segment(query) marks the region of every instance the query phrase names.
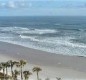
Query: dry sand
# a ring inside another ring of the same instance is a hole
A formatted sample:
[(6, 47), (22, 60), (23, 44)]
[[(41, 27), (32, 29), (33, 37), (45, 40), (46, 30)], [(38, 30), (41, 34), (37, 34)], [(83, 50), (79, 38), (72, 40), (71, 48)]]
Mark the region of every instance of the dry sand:
[[(42, 79), (45, 78), (49, 77), (52, 80), (56, 80), (55, 77), (61, 77), (62, 79), (63, 80), (86, 80), (86, 58), (84, 57), (72, 56), (62, 55), (51, 53), (46, 52), (38, 50), (32, 49), (17, 45), (3, 42), (0, 42), (0, 61), (4, 61), (3, 62), (11, 59), (16, 60), (24, 59), (27, 60), (28, 64), (25, 68), (27, 71), (27, 69), (31, 70), (34, 66), (40, 66), (42, 69), (41, 73), (40, 71), (40, 76)], [(32, 75), (30, 79), (34, 79), (36, 77), (35, 73), (33, 73), (33, 77)]]

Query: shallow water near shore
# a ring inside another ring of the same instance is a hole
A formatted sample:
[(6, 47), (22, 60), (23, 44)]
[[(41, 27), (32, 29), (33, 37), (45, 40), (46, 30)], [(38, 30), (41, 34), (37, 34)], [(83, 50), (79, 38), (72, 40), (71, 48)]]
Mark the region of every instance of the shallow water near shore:
[(49, 17), (45, 16), (47, 17), (1, 17), (0, 20), (0, 41), (7, 42), (20, 45), (31, 48), (45, 51), (58, 54), (59, 53), (65, 55), (73, 55), (82, 56), (86, 56), (86, 17)]

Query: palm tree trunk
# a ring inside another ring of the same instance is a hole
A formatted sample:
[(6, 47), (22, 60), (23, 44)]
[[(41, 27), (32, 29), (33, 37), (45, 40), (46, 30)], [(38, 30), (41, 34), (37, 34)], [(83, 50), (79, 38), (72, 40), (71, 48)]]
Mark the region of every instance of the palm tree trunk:
[(27, 80), (26, 76), (25, 79), (26, 80)]
[(23, 80), (22, 68), (22, 65), (21, 68), (21, 80)]
[(12, 78), (12, 80), (16, 80), (16, 75), (14, 74)]
[(7, 80), (8, 73), (7, 66), (6, 69), (6, 78)]
[(37, 71), (37, 80), (39, 80), (39, 76)]
[(11, 74), (13, 78), (13, 69), (11, 65)]
[(6, 66), (6, 75), (8, 75), (8, 71)]
[(30, 79), (28, 78), (30, 77), (27, 78), (26, 76), (25, 79), (26, 80)]
[(28, 76), (27, 80), (30, 78)]
[(15, 77), (15, 80), (17, 80), (17, 74)]
[(5, 80), (5, 69), (3, 69), (4, 79)]

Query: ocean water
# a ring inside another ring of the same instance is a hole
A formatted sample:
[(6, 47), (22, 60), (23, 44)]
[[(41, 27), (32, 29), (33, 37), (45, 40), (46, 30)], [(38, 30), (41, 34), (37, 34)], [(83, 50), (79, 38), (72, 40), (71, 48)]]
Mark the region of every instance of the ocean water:
[(50, 17), (47, 16), (43, 17), (35, 16), (37, 17), (33, 16), (35, 17), (0, 17), (0, 41), (7, 42), (20, 45), (31, 48), (45, 51), (58, 54), (69, 55), (82, 56), (86, 56), (86, 17), (69, 17), (65, 16), (65, 17), (60, 16), (58, 17), (54, 16)]

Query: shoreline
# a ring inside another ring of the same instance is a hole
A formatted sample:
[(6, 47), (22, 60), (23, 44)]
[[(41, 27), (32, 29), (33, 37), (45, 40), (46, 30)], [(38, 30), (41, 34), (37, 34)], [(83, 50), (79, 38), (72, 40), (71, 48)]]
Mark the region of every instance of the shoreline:
[(0, 43), (4, 43), (14, 45), (21, 47), (22, 47), (35, 50), (43, 52), (50, 54), (54, 54), (64, 56), (77, 57), (82, 57), (86, 58), (86, 56), (80, 55), (70, 55), (59, 53), (59, 54), (47, 51), (34, 48), (30, 48), (19, 44), (13, 43), (8, 42), (0, 41)]
[(34, 65), (38, 65), (42, 67), (44, 71), (40, 74), (44, 76), (45, 75), (46, 75), (53, 78), (54, 77), (57, 75), (62, 77), (64, 78), (68, 78), (66, 77), (75, 79), (79, 78), (82, 79), (86, 79), (86, 58), (81, 56), (73, 56), (63, 55), (52, 53), (47, 52), (39, 50), (29, 48), (18, 45), (5, 42), (1, 42), (0, 40), (0, 56), (5, 58), (0, 58), (2, 61), (6, 58), (9, 59), (13, 59), (17, 60), (24, 59), (28, 61), (30, 65), (31, 64)]

